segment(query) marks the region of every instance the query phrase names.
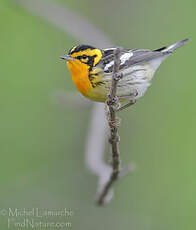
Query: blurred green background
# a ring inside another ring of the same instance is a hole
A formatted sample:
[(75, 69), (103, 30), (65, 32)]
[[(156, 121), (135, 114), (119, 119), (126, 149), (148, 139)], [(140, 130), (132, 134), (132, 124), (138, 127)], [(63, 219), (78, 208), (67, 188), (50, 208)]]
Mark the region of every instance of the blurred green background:
[[(0, 64), (0, 125), (1, 129), (0, 138), (0, 209), (37, 207), (47, 209), (58, 209), (65, 208), (73, 210), (74, 214), (71, 218), (65, 219), (72, 223), (72, 229), (98, 230), (102, 229), (163, 230), (180, 230), (196, 228), (196, 169), (195, 165), (196, 157), (196, 144), (195, 140), (196, 120), (195, 91), (196, 79), (194, 67), (196, 45), (194, 41), (196, 36), (195, 23), (195, 12), (196, 2), (192, 0), (183, 1), (157, 0), (121, 0), (98, 0), (69, 1), (58, 0), (57, 2), (84, 16), (92, 23), (103, 31), (118, 45), (128, 48), (150, 48), (154, 49), (177, 41), (189, 37), (190, 41), (164, 62), (157, 72), (152, 85), (145, 95), (135, 106), (121, 114), (122, 121), (120, 131), (121, 139), (120, 146), (122, 163), (135, 162), (137, 166), (135, 171), (115, 185), (115, 197), (111, 203), (103, 208), (96, 207), (94, 203), (97, 182), (97, 178), (87, 171), (84, 162), (84, 151), (86, 136), (91, 112), (90, 108), (75, 110), (57, 105), (52, 98), (57, 90), (76, 91), (67, 68), (58, 58), (63, 52), (79, 42), (37, 16), (31, 14), (14, 1), (0, 0)], [(7, 216), (0, 215), (0, 229), (7, 229)], [(21, 229), (12, 225), (9, 229)]]

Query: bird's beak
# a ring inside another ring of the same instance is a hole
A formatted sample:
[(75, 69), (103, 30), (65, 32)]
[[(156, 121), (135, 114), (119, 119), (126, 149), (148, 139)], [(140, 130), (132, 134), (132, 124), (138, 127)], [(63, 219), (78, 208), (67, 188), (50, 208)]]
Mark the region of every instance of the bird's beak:
[(69, 55), (67, 56), (60, 56), (60, 58), (67, 61), (71, 61), (76, 60)]

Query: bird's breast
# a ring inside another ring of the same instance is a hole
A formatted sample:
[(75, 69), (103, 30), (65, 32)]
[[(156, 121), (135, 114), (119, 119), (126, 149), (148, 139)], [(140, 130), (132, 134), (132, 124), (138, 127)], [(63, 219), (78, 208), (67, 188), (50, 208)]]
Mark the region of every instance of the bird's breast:
[(87, 65), (82, 63), (78, 60), (73, 60), (75, 61), (68, 61), (67, 64), (72, 76), (72, 79), (75, 85), (80, 92), (81, 92), (85, 97), (92, 88), (92, 86), (88, 76), (89, 70), (88, 72), (88, 67)]

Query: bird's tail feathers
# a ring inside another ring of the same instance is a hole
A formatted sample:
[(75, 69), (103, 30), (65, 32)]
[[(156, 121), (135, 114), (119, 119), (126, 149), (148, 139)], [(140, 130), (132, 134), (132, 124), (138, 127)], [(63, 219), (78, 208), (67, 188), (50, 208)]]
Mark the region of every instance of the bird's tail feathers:
[(158, 51), (164, 53), (171, 53), (178, 48), (184, 45), (189, 39), (187, 38), (171, 45), (164, 47), (161, 48), (154, 51)]

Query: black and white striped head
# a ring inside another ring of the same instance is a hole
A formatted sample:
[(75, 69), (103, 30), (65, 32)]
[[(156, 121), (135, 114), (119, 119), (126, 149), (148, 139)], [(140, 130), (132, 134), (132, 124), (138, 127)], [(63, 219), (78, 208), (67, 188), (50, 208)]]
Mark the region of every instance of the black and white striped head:
[(60, 58), (70, 61), (79, 60), (83, 63), (89, 66), (89, 68), (91, 68), (97, 65), (100, 61), (102, 57), (102, 51), (99, 49), (89, 45), (79, 45), (71, 48), (68, 53), (68, 56), (64, 56)]

